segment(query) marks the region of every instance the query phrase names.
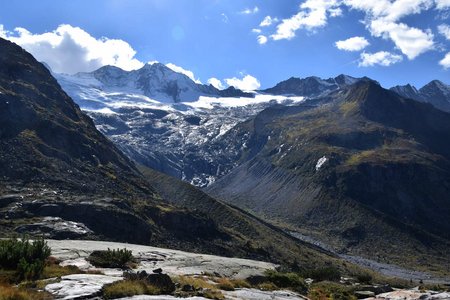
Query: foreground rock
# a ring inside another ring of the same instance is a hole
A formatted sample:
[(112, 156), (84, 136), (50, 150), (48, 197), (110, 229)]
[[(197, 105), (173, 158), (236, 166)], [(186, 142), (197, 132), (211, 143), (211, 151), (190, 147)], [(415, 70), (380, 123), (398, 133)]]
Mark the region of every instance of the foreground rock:
[(417, 288), (409, 290), (399, 290), (386, 293), (380, 294), (375, 297), (366, 298), (366, 300), (441, 300), (446, 299), (446, 300), (450, 299), (450, 292), (423, 291), (421, 291)]
[(309, 299), (290, 291), (263, 291), (255, 289), (238, 289), (234, 291), (229, 291), (223, 292), (226, 298), (231, 300), (292, 300)]
[[(85, 260), (90, 253), (96, 250), (102, 250), (124, 248), (131, 250), (139, 265), (136, 271), (141, 271), (145, 270), (148, 273), (152, 273), (154, 269), (161, 268), (166, 273), (170, 275), (193, 275), (212, 274), (223, 277), (244, 279), (250, 276), (261, 275), (267, 270), (276, 268), (275, 264), (264, 262), (245, 259), (231, 258), (209, 255), (192, 253), (155, 247), (121, 243), (94, 241), (66, 240), (62, 241), (52, 240), (48, 240), (48, 244), (52, 249), (52, 255), (61, 260), (63, 265), (75, 265), (83, 270), (96, 269)], [(105, 274), (121, 276), (122, 272), (118, 271), (105, 270)]]
[(87, 274), (76, 274), (62, 277), (60, 282), (49, 284), (45, 287), (45, 290), (53, 295), (58, 299), (78, 299), (90, 297), (94, 297), (99, 295), (103, 286), (114, 282), (122, 279), (121, 277), (117, 277), (101, 275)]

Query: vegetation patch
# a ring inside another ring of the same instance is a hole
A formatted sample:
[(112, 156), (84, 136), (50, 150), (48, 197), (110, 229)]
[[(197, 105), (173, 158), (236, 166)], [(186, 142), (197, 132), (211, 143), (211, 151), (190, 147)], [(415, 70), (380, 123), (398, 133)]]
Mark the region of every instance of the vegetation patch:
[(48, 293), (44, 292), (39, 292), (34, 290), (30, 290), (14, 287), (10, 285), (2, 284), (4, 285), (0, 285), (0, 300), (50, 300), (54, 298)]
[(21, 239), (14, 239), (0, 240), (0, 269), (9, 271), (14, 270), (15, 272), (15, 281), (28, 280), (35, 280), (40, 278), (44, 270), (45, 262), (51, 253), (51, 249), (43, 239), (34, 240), (32, 243), (27, 239), (23, 238)]
[(337, 283), (324, 281), (325, 282), (316, 283), (311, 286), (308, 291), (308, 297), (312, 300), (325, 300), (329, 299), (338, 300), (353, 300), (358, 298), (354, 294), (354, 288)]
[(273, 270), (268, 270), (265, 274), (265, 279), (263, 284), (266, 284), (266, 289), (268, 289), (267, 284), (272, 284), (276, 287), (281, 288), (287, 288), (297, 292), (302, 293), (306, 292), (307, 288), (304, 282), (304, 280), (299, 274), (295, 273), (288, 273), (280, 272)]
[(87, 259), (91, 264), (97, 267), (108, 268), (114, 268), (129, 269), (135, 266), (135, 260), (132, 254), (132, 251), (125, 249), (127, 248), (121, 249), (114, 249), (112, 250), (108, 248), (107, 250), (100, 250), (92, 252)]
[(307, 278), (311, 278), (315, 280), (316, 281), (339, 281), (341, 278), (341, 273), (339, 269), (329, 266), (331, 267), (327, 267), (315, 269), (303, 272), (303, 277)]
[(156, 295), (161, 294), (161, 291), (156, 287), (142, 280), (123, 280), (119, 281), (103, 286), (103, 295), (105, 299), (113, 299), (125, 297), (130, 297), (136, 295)]

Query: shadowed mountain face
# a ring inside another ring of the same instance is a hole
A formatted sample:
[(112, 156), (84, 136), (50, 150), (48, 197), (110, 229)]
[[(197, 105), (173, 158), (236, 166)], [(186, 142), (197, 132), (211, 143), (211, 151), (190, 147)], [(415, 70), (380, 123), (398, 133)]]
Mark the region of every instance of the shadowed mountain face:
[(42, 182), (62, 184), (67, 188), (82, 189), (86, 191), (94, 191), (105, 190), (109, 192), (127, 189), (151, 192), (149, 188), (136, 186), (140, 181), (137, 171), (129, 159), (117, 150), (109, 140), (96, 130), (93, 123), (66, 94), (44, 66), (36, 62), (32, 56), (13, 44), (4, 40), (0, 40), (0, 166), (0, 181), (5, 182), (13, 182), (23, 184), (30, 184)]
[(301, 243), (250, 215), (217, 201), (191, 186), (145, 168), (145, 176), (108, 140), (97, 130), (92, 122), (63, 91), (47, 69), (29, 54), (13, 43), (0, 39), (0, 235), (4, 236), (16, 233), (24, 233), (60, 239), (100, 239), (156, 245), (206, 253), (262, 259), (290, 265), (297, 261), (303, 269), (328, 264), (342, 264), (338, 260), (315, 248)]
[[(445, 253), (450, 236), (450, 115), (427, 104), (405, 99), (370, 82), (359, 82), (354, 85), (323, 98), (308, 101), (298, 107), (269, 108), (250, 120), (239, 125), (224, 138), (248, 145), (248, 149), (241, 153), (241, 165), (208, 188), (209, 193), (241, 207), (263, 215), (299, 231), (311, 234), (330, 243), (342, 251), (405, 264), (421, 265), (420, 261), (416, 261), (418, 253), (435, 255), (427, 263), (442, 265), (440, 254)], [(402, 251), (392, 251), (401, 247)]]

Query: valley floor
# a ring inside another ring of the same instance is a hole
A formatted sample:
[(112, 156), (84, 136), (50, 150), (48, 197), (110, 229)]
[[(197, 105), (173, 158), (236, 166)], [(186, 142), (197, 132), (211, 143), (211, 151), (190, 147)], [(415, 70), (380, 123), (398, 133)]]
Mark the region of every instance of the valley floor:
[(411, 280), (415, 282), (419, 282), (421, 281), (428, 284), (450, 284), (450, 277), (438, 277), (428, 273), (404, 268), (393, 264), (382, 263), (377, 261), (359, 256), (339, 253), (330, 246), (309, 236), (293, 231), (288, 231), (289, 234), (300, 240), (314, 245), (332, 253), (337, 255), (344, 260), (349, 262), (374, 271), (383, 275), (407, 280)]

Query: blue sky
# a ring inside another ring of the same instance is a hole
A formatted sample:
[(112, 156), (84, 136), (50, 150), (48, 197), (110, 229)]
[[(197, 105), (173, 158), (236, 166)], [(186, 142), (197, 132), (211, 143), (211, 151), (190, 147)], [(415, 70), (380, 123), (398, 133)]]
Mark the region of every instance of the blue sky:
[(303, 77), (314, 75), (326, 78), (338, 75), (342, 73), (354, 76), (367, 76), (377, 80), (387, 87), (398, 84), (411, 83), (419, 87), (436, 78), (450, 84), (450, 0), (307, 0), (300, 1), (288, 0), (242, 1), (230, 0), (84, 0), (70, 1), (66, 0), (14, 1), (0, 0), (0, 36), (11, 39), (60, 72), (90, 71), (104, 64), (114, 64), (126, 69), (138, 68), (144, 63), (151, 61), (170, 63), (173, 68), (182, 67), (187, 74), (204, 83), (213, 78), (211, 82), (224, 87), (231, 84), (243, 88), (267, 88), (292, 76)]

